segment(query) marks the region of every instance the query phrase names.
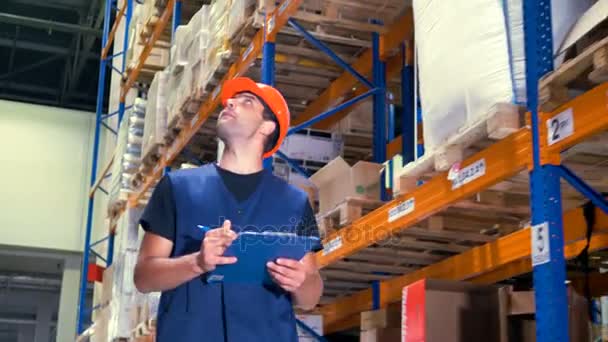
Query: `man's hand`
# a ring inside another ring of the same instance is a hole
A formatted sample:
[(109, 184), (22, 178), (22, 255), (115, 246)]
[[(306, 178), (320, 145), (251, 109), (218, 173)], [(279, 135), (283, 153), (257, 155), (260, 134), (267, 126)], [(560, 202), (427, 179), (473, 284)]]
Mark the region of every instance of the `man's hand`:
[(223, 256), (225, 251), (237, 237), (237, 234), (231, 230), (231, 223), (229, 220), (225, 220), (222, 227), (211, 230), (206, 233), (201, 245), (200, 251), (197, 257), (197, 264), (203, 274), (204, 273), (209, 272), (215, 269), (217, 265), (230, 264), (236, 263), (237, 259), (236, 257), (227, 257)]
[(295, 260), (279, 258), (276, 262), (268, 262), (267, 265), (270, 275), (275, 282), (286, 291), (293, 293), (299, 290), (309, 277), (311, 275), (316, 271), (312, 269), (308, 265), (302, 262)]

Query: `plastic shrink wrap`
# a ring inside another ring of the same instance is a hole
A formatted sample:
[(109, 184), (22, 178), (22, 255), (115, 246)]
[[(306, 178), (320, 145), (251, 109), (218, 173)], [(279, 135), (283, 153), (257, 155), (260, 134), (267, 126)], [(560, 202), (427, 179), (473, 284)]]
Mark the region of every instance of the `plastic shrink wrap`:
[(118, 132), (117, 143), (115, 149), (113, 165), (111, 169), (112, 175), (109, 194), (109, 214), (112, 214), (115, 204), (121, 201), (125, 201), (127, 196), (131, 189), (131, 179), (133, 175), (138, 169), (141, 162), (141, 146), (143, 138), (145, 110), (147, 101), (138, 97), (131, 108), (125, 112), (123, 120)]
[[(487, 118), (496, 103), (508, 103), (525, 104), (525, 60), (522, 0), (505, 1), (487, 0), (453, 1), (429, 0), (413, 0), (420, 97), (423, 114), (423, 129), (425, 150), (432, 151), (459, 132)], [(590, 4), (590, 0), (575, 1), (563, 0), (552, 0), (554, 47), (558, 46), (571, 26)]]
[(148, 96), (146, 110), (142, 148), (142, 157), (147, 156), (151, 149), (158, 145), (163, 143), (165, 134), (167, 130), (167, 102), (169, 73), (165, 71), (161, 71), (156, 73), (148, 91)]

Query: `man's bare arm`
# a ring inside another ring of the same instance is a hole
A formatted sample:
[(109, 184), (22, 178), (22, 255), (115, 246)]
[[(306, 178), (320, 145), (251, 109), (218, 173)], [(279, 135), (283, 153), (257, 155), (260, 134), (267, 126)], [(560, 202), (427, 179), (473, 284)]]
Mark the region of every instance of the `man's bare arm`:
[(221, 228), (214, 229), (206, 233), (198, 252), (171, 259), (170, 254), (174, 244), (166, 238), (146, 232), (142, 242), (134, 274), (135, 287), (141, 292), (163, 291), (172, 289), (206, 272), (212, 271), (218, 265), (236, 263), (236, 257), (223, 257), (224, 250), (236, 239), (236, 234), (231, 229), (231, 222), (227, 219)]
[(197, 258), (198, 252), (176, 258), (170, 258), (170, 254), (174, 244), (169, 240), (158, 235), (146, 232), (142, 242), (134, 274), (134, 282), (137, 289), (143, 293), (170, 290), (202, 274), (203, 270), (197, 265)]

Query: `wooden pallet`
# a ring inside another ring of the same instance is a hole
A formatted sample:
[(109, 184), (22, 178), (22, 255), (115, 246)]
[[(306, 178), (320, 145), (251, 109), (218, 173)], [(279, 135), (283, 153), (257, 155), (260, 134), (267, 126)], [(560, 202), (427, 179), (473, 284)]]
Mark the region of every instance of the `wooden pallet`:
[(450, 137), (443, 145), (425, 153), (421, 158), (404, 166), (394, 179), (394, 194), (400, 194), (410, 191), (416, 187), (419, 180), (425, 180), (433, 177), (436, 173), (449, 170), (470, 155), (494, 141), (502, 139), (521, 128), (524, 123), (524, 109), (516, 105), (508, 103), (498, 103), (492, 107), (483, 119)]
[(136, 327), (131, 333), (131, 338), (137, 341), (155, 341), (156, 329), (156, 319), (150, 319), (143, 322), (139, 323)]
[(605, 35), (603, 38), (590, 45), (575, 57), (569, 60), (564, 63), (554, 71), (544, 76), (539, 82), (539, 99), (540, 109), (545, 112), (549, 112), (553, 111), (563, 104), (567, 102), (579, 92), (591, 89), (595, 85), (608, 81), (608, 36)]
[(358, 219), (379, 207), (384, 203), (378, 200), (367, 199), (352, 197), (347, 197), (344, 201), (328, 212), (319, 214), (316, 217), (321, 237), (327, 236), (343, 227), (348, 226)]

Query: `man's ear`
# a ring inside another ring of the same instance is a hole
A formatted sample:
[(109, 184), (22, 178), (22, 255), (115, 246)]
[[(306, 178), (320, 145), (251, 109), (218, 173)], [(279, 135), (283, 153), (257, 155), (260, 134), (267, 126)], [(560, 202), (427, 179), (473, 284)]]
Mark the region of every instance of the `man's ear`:
[(266, 136), (270, 136), (274, 131), (276, 127), (276, 122), (266, 120), (262, 122), (259, 129), (260, 133)]

